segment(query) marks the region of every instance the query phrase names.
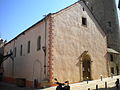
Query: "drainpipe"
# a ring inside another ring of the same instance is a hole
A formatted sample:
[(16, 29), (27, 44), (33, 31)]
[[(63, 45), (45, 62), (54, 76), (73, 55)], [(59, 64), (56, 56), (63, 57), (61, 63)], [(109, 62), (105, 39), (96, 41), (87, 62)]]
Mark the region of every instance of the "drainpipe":
[(43, 47), (42, 48), (44, 52), (44, 71), (45, 79), (48, 80), (48, 76), (47, 78), (48, 74), (47, 71), (47, 67), (49, 67), (47, 64), (46, 56), (47, 48), (47, 42), (46, 44), (47, 40), (47, 23), (48, 25), (47, 21), (47, 17), (52, 14), (50, 12), (48, 15), (44, 15), (45, 19), (44, 17), (45, 27), (45, 42)]
[(45, 24), (45, 42), (43, 47), (42, 48), (44, 52), (44, 71), (45, 79), (46, 79), (47, 74), (46, 70), (47, 71), (46, 58), (46, 40), (47, 28), (47, 22), (46, 18), (47, 20), (46, 16), (48, 15), (44, 15), (45, 19), (44, 18)]
[[(11, 56), (12, 62), (12, 75), (14, 79), (14, 60), (15, 48), (15, 39), (14, 41), (13, 52), (12, 51), (13, 55)], [(12, 58), (12, 56), (13, 56), (13, 57)]]

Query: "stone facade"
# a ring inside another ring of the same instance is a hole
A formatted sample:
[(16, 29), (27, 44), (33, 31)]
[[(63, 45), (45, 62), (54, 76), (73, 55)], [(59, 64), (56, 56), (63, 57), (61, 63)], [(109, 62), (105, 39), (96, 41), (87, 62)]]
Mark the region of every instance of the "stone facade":
[(120, 75), (120, 53), (117, 54), (113, 53), (109, 53), (109, 57), (108, 55), (109, 59), (109, 76), (113, 76)]

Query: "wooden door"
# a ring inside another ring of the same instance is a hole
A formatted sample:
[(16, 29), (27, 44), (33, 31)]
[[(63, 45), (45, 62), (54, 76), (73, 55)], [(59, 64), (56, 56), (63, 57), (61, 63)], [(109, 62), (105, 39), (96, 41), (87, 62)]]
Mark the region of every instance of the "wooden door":
[(86, 79), (90, 80), (91, 78), (91, 69), (90, 60), (84, 60), (83, 63), (83, 80), (88, 80)]

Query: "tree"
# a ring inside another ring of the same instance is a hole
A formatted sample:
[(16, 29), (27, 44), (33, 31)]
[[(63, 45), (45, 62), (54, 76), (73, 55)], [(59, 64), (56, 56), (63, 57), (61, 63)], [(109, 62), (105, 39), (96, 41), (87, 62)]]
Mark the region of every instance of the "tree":
[(12, 51), (11, 53), (4, 56), (5, 55), (0, 54), (0, 67), (2, 64), (5, 60), (13, 55)]

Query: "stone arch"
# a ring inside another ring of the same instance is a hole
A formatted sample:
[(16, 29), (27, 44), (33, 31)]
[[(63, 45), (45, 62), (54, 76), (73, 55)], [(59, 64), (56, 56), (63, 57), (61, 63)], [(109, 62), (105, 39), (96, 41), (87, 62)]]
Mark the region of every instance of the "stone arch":
[(92, 74), (91, 70), (92, 72), (91, 68), (92, 64), (91, 66), (92, 63), (90, 62), (92, 62), (90, 54), (89, 55), (88, 51), (84, 51), (79, 57), (80, 65), (80, 81), (91, 80), (92, 78)]
[(83, 80), (91, 80), (91, 58), (89, 54), (88, 53), (84, 53), (86, 54), (83, 54), (82, 59), (82, 74)]

